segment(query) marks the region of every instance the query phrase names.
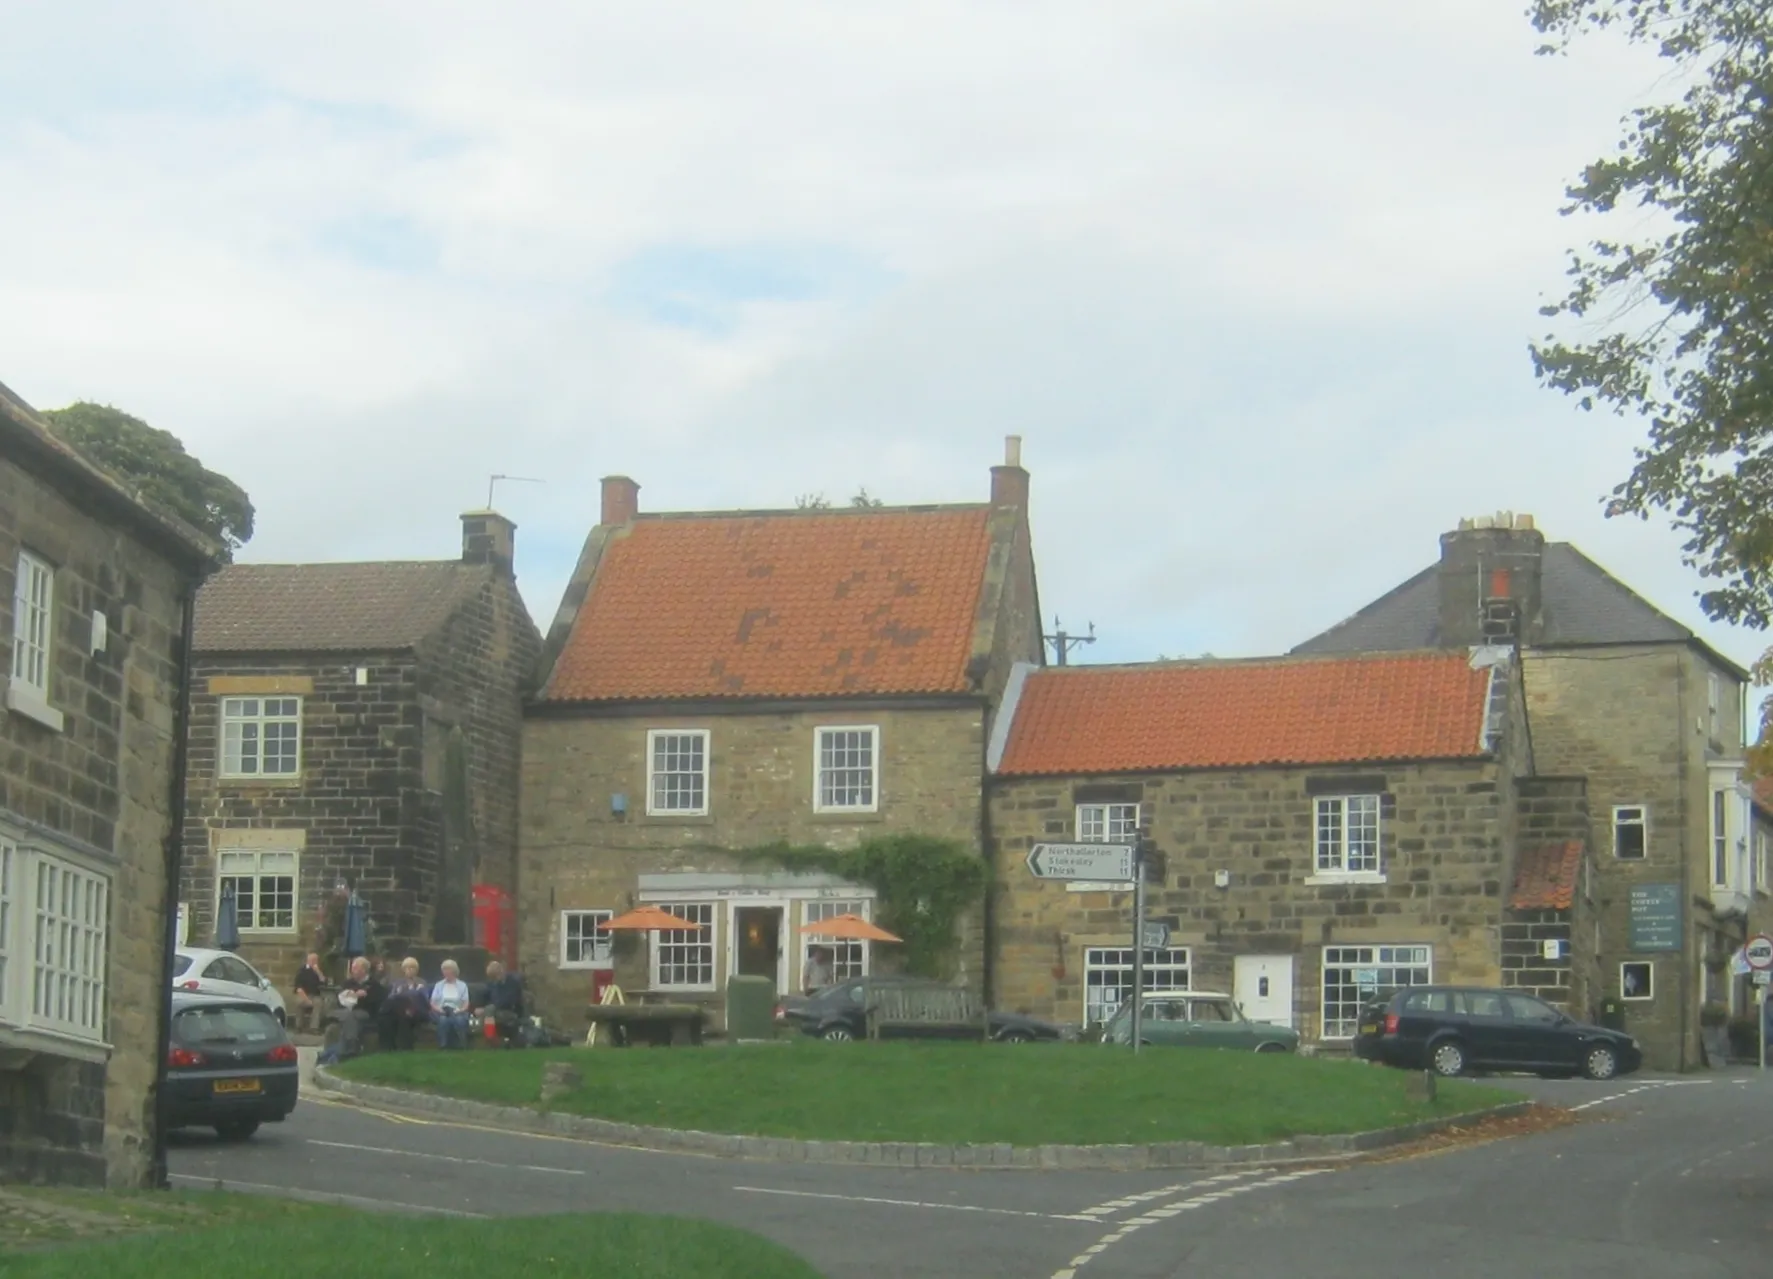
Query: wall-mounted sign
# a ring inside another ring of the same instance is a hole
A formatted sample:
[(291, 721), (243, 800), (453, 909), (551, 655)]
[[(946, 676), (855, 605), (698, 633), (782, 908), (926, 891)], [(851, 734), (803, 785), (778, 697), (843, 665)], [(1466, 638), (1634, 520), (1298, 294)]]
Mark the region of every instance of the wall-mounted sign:
[(1682, 936), (1681, 901), (1681, 885), (1676, 883), (1634, 885), (1629, 890), (1628, 949), (1633, 952), (1680, 951)]

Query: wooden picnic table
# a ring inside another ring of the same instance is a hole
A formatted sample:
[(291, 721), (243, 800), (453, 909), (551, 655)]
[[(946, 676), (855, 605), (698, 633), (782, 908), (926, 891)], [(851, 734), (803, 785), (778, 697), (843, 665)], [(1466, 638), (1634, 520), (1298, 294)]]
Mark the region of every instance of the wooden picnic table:
[(648, 1004), (594, 1004), (587, 1007), (587, 1020), (594, 1025), (605, 1025), (611, 1028), (613, 1046), (629, 1046), (637, 1042), (658, 1046), (701, 1045), (706, 1012), (698, 1006), (678, 1003), (652, 1003)]

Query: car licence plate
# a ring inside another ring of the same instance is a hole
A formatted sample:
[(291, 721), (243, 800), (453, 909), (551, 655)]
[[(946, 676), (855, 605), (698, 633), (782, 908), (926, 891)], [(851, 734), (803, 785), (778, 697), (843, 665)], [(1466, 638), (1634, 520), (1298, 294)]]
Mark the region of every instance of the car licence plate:
[(1363, 1034), (1368, 1034), (1377, 1033), (1379, 1028), (1377, 1022), (1362, 1022), (1359, 1027), (1359, 1032)]
[(213, 1090), (216, 1095), (231, 1094), (256, 1094), (262, 1091), (261, 1079), (256, 1078), (246, 1078), (242, 1079), (219, 1079), (214, 1081)]

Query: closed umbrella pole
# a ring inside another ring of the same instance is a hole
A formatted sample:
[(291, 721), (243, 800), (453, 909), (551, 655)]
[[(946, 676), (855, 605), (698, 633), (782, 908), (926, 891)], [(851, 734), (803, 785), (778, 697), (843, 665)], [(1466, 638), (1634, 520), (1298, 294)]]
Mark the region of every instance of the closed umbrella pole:
[(239, 946), (238, 906), (234, 885), (230, 883), (224, 886), (219, 902), (215, 932), (215, 943), (218, 948), (232, 951)]
[(364, 954), (367, 949), (366, 905), (354, 889), (346, 902), (343, 935), (344, 952), (348, 958)]

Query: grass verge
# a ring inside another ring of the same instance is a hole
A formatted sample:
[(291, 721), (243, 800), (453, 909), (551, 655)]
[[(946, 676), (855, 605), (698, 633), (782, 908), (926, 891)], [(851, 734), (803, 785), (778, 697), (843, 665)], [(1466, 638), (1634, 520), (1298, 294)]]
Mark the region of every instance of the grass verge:
[(1196, 1141), (1225, 1146), (1268, 1142), (1300, 1135), (1358, 1132), (1458, 1114), (1518, 1099), (1512, 1094), (1460, 1081), (1443, 1082), (1433, 1104), (1405, 1097), (1405, 1073), (1349, 1061), (1197, 1050), (1147, 1050), (1137, 1056), (1098, 1045), (830, 1044), (808, 1040), (785, 1045), (671, 1049), (507, 1051), (371, 1055), (347, 1063), (337, 1071), (346, 1078), (506, 1105), (536, 1106), (543, 1062), (571, 1058), (584, 1073), (584, 1088), (555, 1102), (552, 1109), (622, 1122), (718, 1133), (871, 1142), (1106, 1144)]
[(479, 1220), (390, 1217), (329, 1208), (326, 1221), (240, 1223), (203, 1230), (156, 1234), (122, 1241), (72, 1246), (6, 1258), (6, 1279), (286, 1279), (313, 1279), (317, 1275), (372, 1275), (379, 1279), (483, 1279), (490, 1275), (554, 1276), (619, 1275), (627, 1279), (820, 1279), (817, 1272), (787, 1250), (747, 1232), (690, 1219), (622, 1214), (607, 1214)]
[(65, 1241), (175, 1229), (190, 1229), (231, 1224), (323, 1220), (337, 1210), (297, 1201), (219, 1192), (126, 1192), (9, 1185), (0, 1187), (0, 1250), (32, 1247)]

